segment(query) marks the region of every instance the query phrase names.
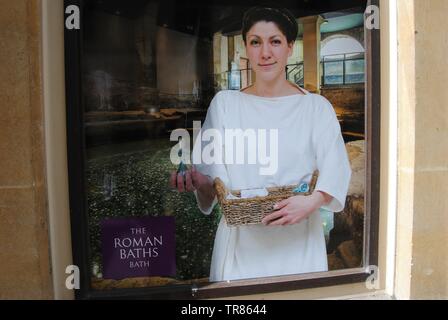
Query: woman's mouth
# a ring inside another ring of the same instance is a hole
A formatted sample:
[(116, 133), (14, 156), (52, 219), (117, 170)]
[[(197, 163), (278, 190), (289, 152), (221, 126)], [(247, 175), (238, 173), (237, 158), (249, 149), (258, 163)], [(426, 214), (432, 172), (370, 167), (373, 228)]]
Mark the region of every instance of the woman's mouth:
[(275, 61), (274, 63), (268, 64), (260, 64), (258, 65), (262, 68), (260, 69), (267, 70), (268, 70), (272, 68), (276, 63)]

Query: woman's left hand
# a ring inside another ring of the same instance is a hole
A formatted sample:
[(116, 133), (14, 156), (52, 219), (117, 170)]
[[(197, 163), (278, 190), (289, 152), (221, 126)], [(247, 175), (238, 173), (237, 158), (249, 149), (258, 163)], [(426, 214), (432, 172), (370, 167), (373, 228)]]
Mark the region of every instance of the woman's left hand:
[(309, 196), (297, 195), (284, 200), (278, 203), (274, 207), (274, 212), (263, 218), (262, 223), (269, 226), (280, 225), (290, 225), (299, 223), (305, 219), (324, 204), (328, 202), (331, 198), (328, 194), (318, 191)]

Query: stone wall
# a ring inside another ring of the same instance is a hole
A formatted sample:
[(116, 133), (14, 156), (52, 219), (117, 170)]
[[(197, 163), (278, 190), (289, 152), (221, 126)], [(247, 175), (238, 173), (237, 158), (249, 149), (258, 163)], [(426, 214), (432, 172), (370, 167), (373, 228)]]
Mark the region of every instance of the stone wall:
[(349, 29), (350, 30), (339, 31), (335, 32), (325, 33), (321, 35), (321, 41), (325, 43), (325, 40), (333, 36), (338, 35), (343, 35), (351, 37), (355, 39), (364, 47), (365, 47), (364, 40), (364, 27), (361, 26), (361, 27)]
[(146, 111), (163, 108), (200, 107), (206, 108), (210, 87), (214, 88), (209, 76), (213, 73), (213, 44), (207, 39), (157, 26), (156, 4), (149, 2), (145, 10), (136, 20), (93, 10), (86, 10), (83, 45), (83, 90), (86, 111)]
[(448, 145), (448, 113), (446, 81), (448, 70), (446, 59), (448, 44), (444, 28), (448, 4), (447, 0), (398, 0), (397, 4), (398, 12), (398, 114), (398, 185), (396, 261), (396, 296), (401, 299), (448, 299), (448, 260), (447, 256), (448, 230), (448, 199), (447, 195), (448, 167), (447, 155)]
[(157, 86), (161, 94), (170, 95), (177, 95), (181, 96), (192, 95), (197, 91), (208, 85), (209, 75), (213, 74), (213, 43), (206, 39), (202, 39), (192, 35), (172, 30), (165, 28), (159, 27), (157, 33), (157, 37), (156, 41), (157, 45), (156, 51), (157, 55)]
[(41, 35), (41, 0), (0, 0), (0, 39), (2, 39), (2, 50), (0, 50), (0, 61), (2, 61), (2, 79), (0, 89), (0, 99), (2, 103), (2, 114), (0, 118), (0, 276), (0, 299), (51, 299), (53, 295), (50, 264), (48, 225), (47, 192), (45, 174), (44, 125), (41, 60), (42, 56)]
[(149, 4), (144, 13), (137, 19), (130, 19), (93, 10), (87, 10), (85, 16), (83, 75), (83, 91), (85, 99), (85, 107), (87, 111), (122, 111), (143, 110), (158, 107), (156, 48), (155, 44), (157, 29), (154, 12), (153, 4)]
[(365, 218), (364, 195), (366, 170), (365, 169), (365, 140), (359, 140), (347, 143), (346, 147), (350, 162), (352, 171), (352, 175), (349, 188), (344, 210), (342, 212), (334, 214), (334, 226), (330, 233), (329, 242), (327, 246), (329, 270), (360, 267), (362, 262), (364, 237), (364, 224)]
[(341, 109), (353, 111), (363, 112), (365, 104), (365, 89), (363, 84), (358, 85), (331, 87), (323, 87), (321, 90), (321, 94), (329, 100), (333, 105), (337, 109)]
[(357, 85), (334, 87), (325, 87), (321, 89), (321, 95), (328, 99), (334, 107), (340, 121), (342, 131), (347, 142), (350, 141), (364, 138), (365, 125), (364, 121), (365, 117), (365, 93), (364, 84)]

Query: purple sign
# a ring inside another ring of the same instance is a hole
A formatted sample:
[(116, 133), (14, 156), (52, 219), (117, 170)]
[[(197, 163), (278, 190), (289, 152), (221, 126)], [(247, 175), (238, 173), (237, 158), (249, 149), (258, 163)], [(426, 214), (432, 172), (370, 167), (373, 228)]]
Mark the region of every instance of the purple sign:
[(136, 277), (153, 276), (174, 276), (176, 272), (175, 249), (175, 228), (174, 217), (129, 217), (123, 218), (105, 219), (101, 221), (103, 266), (103, 278), (120, 280), (119, 279)]

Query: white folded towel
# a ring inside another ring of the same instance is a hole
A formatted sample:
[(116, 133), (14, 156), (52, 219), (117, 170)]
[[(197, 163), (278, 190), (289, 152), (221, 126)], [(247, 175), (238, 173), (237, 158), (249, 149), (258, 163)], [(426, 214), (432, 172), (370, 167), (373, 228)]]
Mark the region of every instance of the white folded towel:
[(250, 198), (259, 197), (263, 197), (268, 195), (268, 193), (267, 189), (263, 188), (261, 189), (255, 189), (241, 190), (241, 198)]
[(258, 197), (263, 197), (268, 195), (269, 193), (267, 189), (265, 188), (261, 188), (263, 189), (253, 189), (241, 190), (241, 198), (237, 197), (230, 193), (228, 194), (227, 199), (244, 199)]

